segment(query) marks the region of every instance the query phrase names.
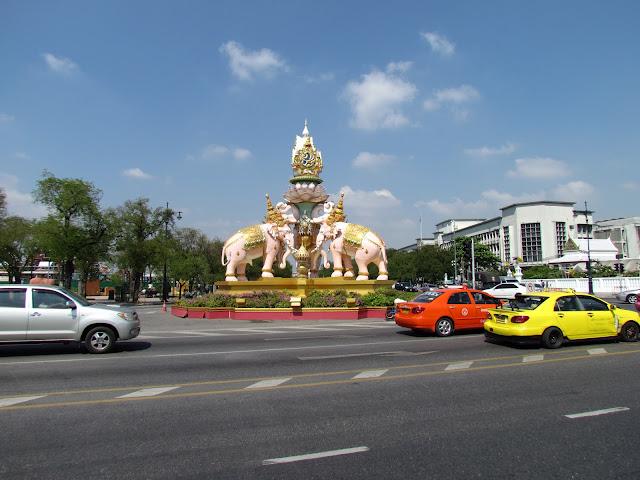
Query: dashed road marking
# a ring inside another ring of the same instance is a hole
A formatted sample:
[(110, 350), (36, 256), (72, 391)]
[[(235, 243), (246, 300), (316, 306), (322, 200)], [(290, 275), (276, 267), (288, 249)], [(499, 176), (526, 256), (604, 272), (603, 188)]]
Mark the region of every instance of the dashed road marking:
[(266, 388), (278, 386), (290, 380), (291, 380), (291, 376), (286, 378), (280, 378), (264, 380), (255, 383), (244, 388), (253, 389)]
[(169, 387), (149, 388), (136, 391), (131, 393), (116, 397), (117, 398), (129, 398), (146, 397), (150, 397), (158, 395), (180, 388), (180, 387), (176, 386), (174, 387)]
[(263, 333), (261, 334), (274, 334), (278, 333), (283, 334), (288, 332), (284, 330), (266, 329), (258, 329), (240, 328), (238, 329), (231, 329), (231, 331), (238, 332)]
[(590, 354), (588, 355), (596, 355), (607, 354), (608, 352), (603, 348), (594, 348), (593, 349), (589, 349), (586, 351)]
[(447, 371), (465, 369), (469, 368), (475, 362), (471, 361), (467, 361), (463, 362), (458, 362), (450, 364), (444, 369)]
[(269, 459), (263, 461), (263, 465), (269, 465), (289, 463), (300, 461), (316, 459), (351, 454), (356, 453), (360, 453), (369, 451), (369, 448), (365, 446), (357, 447), (344, 449), (321, 452), (285, 457)]
[(351, 378), (355, 379), (359, 379), (372, 378), (379, 377), (383, 375), (389, 371), (388, 369), (383, 369), (381, 370), (372, 370), (364, 371)]
[(616, 413), (631, 410), (627, 407), (615, 407), (611, 408), (586, 412), (573, 414), (568, 414), (563, 416), (571, 419), (587, 417), (603, 415), (612, 413)]
[(45, 397), (47, 395), (43, 395), (39, 396), (26, 396), (0, 399), (0, 408), (3, 407), (11, 406)]
[(229, 335), (224, 333), (210, 332), (200, 331), (195, 330), (191, 331), (172, 331), (167, 333), (173, 333), (189, 335), (194, 336), (224, 336)]
[(534, 362), (543, 361), (544, 359), (544, 355), (542, 354), (538, 354), (536, 355), (528, 355), (523, 357), (522, 362), (526, 363), (529, 362)]

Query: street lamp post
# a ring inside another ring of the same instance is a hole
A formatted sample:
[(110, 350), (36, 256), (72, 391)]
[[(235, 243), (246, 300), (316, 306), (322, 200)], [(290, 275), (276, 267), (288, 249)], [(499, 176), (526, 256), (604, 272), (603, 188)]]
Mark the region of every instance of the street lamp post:
[(587, 240), (587, 267), (588, 289), (588, 293), (593, 295), (593, 282), (591, 266), (590, 247), (590, 243), (589, 224), (587, 206), (587, 201), (584, 202), (585, 208), (585, 213)]
[[(163, 302), (166, 302), (168, 298), (168, 290), (167, 267), (167, 254), (165, 249), (164, 257), (163, 274), (162, 294), (162, 298)], [(170, 221), (173, 217), (173, 211), (169, 210), (169, 205), (167, 201), (166, 203), (165, 216), (164, 220), (165, 226), (165, 243), (168, 238), (168, 228)], [(182, 218), (181, 211), (178, 211), (176, 217), (179, 221)]]

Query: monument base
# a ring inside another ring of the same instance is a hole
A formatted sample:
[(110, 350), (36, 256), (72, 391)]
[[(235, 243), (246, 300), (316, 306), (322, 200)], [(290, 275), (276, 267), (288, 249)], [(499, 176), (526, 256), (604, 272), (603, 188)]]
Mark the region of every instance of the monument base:
[(382, 288), (391, 288), (395, 282), (392, 280), (364, 280), (356, 281), (355, 278), (336, 277), (322, 278), (263, 278), (253, 281), (220, 281), (215, 283), (217, 292), (235, 295), (240, 294), (261, 291), (288, 291), (292, 296), (305, 297), (312, 291), (317, 290), (345, 290), (348, 292), (355, 292), (362, 295), (372, 292), (377, 289)]

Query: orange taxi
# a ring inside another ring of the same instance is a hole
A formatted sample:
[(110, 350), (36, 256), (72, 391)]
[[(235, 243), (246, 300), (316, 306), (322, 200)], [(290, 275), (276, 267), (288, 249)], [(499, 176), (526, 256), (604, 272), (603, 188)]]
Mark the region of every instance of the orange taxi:
[(464, 289), (442, 289), (420, 293), (413, 301), (398, 303), (396, 307), (395, 321), (397, 325), (417, 331), (430, 331), (441, 337), (450, 336), (457, 330), (474, 329), (481, 329), (487, 317), (488, 308), (496, 308), (501, 304), (501, 300), (479, 290), (463, 288)]

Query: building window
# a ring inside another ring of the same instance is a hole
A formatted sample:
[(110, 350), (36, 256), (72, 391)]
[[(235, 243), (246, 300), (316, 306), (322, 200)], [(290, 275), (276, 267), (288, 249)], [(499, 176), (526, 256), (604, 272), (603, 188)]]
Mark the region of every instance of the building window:
[(556, 239), (557, 253), (558, 257), (563, 256), (564, 250), (564, 246), (566, 242), (566, 226), (565, 222), (556, 222)]
[(504, 243), (504, 256), (503, 261), (509, 263), (511, 259), (510, 256), (511, 255), (510, 244), (509, 227), (504, 225), (503, 229)]
[(521, 225), (522, 258), (524, 262), (542, 262), (542, 247), (540, 223), (525, 223)]

